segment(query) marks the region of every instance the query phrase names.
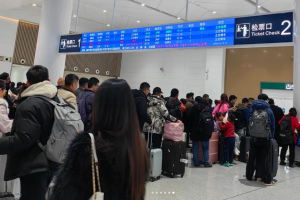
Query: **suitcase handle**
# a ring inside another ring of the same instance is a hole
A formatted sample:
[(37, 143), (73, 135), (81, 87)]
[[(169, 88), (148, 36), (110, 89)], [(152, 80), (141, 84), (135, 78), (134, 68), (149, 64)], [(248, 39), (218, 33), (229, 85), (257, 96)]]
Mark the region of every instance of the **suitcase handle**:
[[(149, 150), (151, 153), (152, 147), (153, 143), (152, 145), (153, 133), (153, 126), (149, 126), (148, 129), (148, 135), (147, 146), (148, 148), (149, 146)], [(151, 139), (150, 148), (149, 145), (149, 141), (150, 135), (151, 133)]]

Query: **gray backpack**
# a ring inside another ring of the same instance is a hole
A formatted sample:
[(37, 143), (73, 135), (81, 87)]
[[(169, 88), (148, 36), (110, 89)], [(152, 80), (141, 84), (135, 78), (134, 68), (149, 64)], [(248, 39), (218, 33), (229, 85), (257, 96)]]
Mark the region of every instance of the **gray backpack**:
[(42, 99), (51, 103), (54, 107), (54, 123), (52, 129), (51, 134), (47, 142), (47, 145), (43, 146), (39, 141), (38, 145), (45, 153), (47, 158), (52, 161), (58, 163), (62, 163), (66, 155), (66, 151), (72, 141), (79, 132), (84, 130), (84, 126), (80, 115), (77, 111), (73, 109), (60, 97), (58, 97), (60, 104), (49, 98), (41, 96), (35, 96), (38, 98)]
[(254, 112), (252, 116), (249, 121), (250, 121), (249, 126), (249, 132), (251, 137), (258, 138), (268, 138), (271, 133), (268, 114), (267, 112), (268, 108), (266, 109), (264, 109), (254, 110)]

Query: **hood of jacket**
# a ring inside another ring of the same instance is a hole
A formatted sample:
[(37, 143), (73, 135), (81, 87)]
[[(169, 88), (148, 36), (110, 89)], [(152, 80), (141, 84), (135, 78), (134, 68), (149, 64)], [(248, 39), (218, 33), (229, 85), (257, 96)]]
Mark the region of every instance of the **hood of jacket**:
[(5, 105), (7, 108), (8, 105), (7, 101), (5, 99), (1, 98), (0, 99), (0, 105)]
[(240, 103), (235, 107), (239, 110), (244, 110), (248, 108), (247, 106), (241, 103)]
[(38, 96), (44, 96), (50, 98), (52, 98), (56, 96), (57, 92), (57, 88), (49, 81), (45, 81), (35, 84), (32, 85), (25, 90), (21, 95), (21, 97), (25, 97)]
[(147, 98), (144, 92), (140, 90), (134, 89), (133, 91), (132, 89), (133, 97), (136, 98), (140, 97)]
[(149, 106), (153, 106), (153, 105), (158, 103), (159, 102), (163, 102), (161, 103), (166, 104), (166, 101), (162, 98), (155, 95), (151, 95), (149, 98), (148, 96)]
[(252, 106), (253, 109), (263, 109), (270, 108), (270, 105), (265, 101), (261, 99), (257, 100), (255, 100)]

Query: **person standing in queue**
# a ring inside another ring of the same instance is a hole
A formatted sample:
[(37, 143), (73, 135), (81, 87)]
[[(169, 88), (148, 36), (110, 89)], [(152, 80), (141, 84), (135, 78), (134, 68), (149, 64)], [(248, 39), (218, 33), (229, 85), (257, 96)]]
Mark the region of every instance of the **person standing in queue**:
[(148, 125), (153, 126), (154, 123), (152, 121), (150, 116), (148, 115), (147, 110), (148, 107), (147, 102), (147, 96), (149, 95), (150, 91), (150, 86), (147, 82), (143, 82), (140, 86), (140, 88), (141, 89), (137, 90), (138, 89), (132, 90), (133, 97), (135, 101), (136, 109), (139, 122), (139, 125), (141, 133), (142, 133), (143, 129), (145, 123), (150, 124)]
[(234, 107), (236, 102), (237, 98), (235, 95), (230, 95), (228, 105), (229, 103), (229, 108), (230, 108)]
[[(150, 117), (153, 123), (152, 141), (152, 147), (155, 148), (161, 148), (162, 136), (164, 131), (165, 121), (167, 120), (171, 122), (180, 122), (178, 119), (169, 114), (169, 113), (165, 105), (165, 100), (161, 98), (161, 94), (162, 94), (161, 88), (157, 87), (153, 89), (153, 94), (149, 97), (148, 98), (148, 106), (147, 113)], [(143, 132), (144, 132), (146, 141), (148, 141), (148, 138), (149, 124), (145, 123), (144, 125)], [(151, 145), (149, 141), (149, 149)]]
[(275, 119), (275, 134), (274, 138), (278, 143), (279, 144), (280, 144), (278, 140), (279, 133), (280, 129), (279, 121), (283, 118), (284, 114), (282, 109), (280, 107), (276, 106), (274, 101), (273, 99), (269, 99), (270, 110), (271, 109), (273, 111)]
[(46, 145), (51, 133), (51, 131), (54, 121), (54, 107), (49, 102), (34, 96), (41, 96), (53, 99), (58, 102), (57, 95), (57, 88), (49, 80), (49, 74), (47, 68), (37, 65), (30, 68), (26, 74), (28, 87), (21, 95), (20, 103), (17, 108), (15, 119), (12, 126), (11, 133), (0, 139), (0, 155), (7, 154), (7, 160), (4, 180), (7, 181), (20, 178), (21, 194), (20, 200), (41, 200), (45, 199), (47, 189), (52, 177), (52, 172), (57, 170), (56, 165), (49, 161), (44, 153), (37, 143), (40, 141), (42, 145)]
[[(202, 133), (199, 127), (200, 113), (204, 110), (208, 108), (208, 102), (205, 101), (202, 97), (198, 96), (197, 96), (195, 100), (195, 106), (192, 107), (191, 116), (191, 130), (190, 128), (191, 134), (191, 140), (193, 141), (193, 145), (192, 150), (193, 154), (194, 166), (197, 167), (201, 165), (201, 164), (208, 168), (213, 166), (208, 162), (209, 160), (209, 140), (211, 136), (211, 135), (206, 134)], [(204, 159), (203, 163), (200, 162), (199, 155), (199, 142), (201, 142), (203, 153), (203, 159)]]
[(68, 74), (65, 78), (65, 85), (61, 86), (62, 87), (58, 90), (58, 94), (57, 95), (65, 100), (73, 106), (76, 111), (78, 111), (77, 103), (76, 98), (77, 100), (77, 96), (75, 92), (78, 87), (78, 81), (79, 79), (77, 75), (73, 74)]
[(263, 180), (266, 186), (272, 186), (276, 183), (272, 181), (273, 177), (271, 175), (271, 166), (269, 166), (268, 158), (269, 152), (269, 148), (270, 140), (274, 139), (275, 127), (275, 118), (273, 112), (270, 108), (270, 106), (268, 103), (268, 96), (265, 94), (261, 94), (258, 96), (258, 100), (255, 100), (250, 110), (249, 127), (249, 131), (251, 139), (250, 140), (250, 147), (249, 158), (246, 169), (246, 176), (248, 180), (252, 180), (255, 169), (256, 173), (255, 177), (258, 181)]
[[(291, 108), (288, 115), (283, 116), (281, 120), (279, 122), (280, 127), (279, 134), (277, 138), (278, 144), (282, 145), (282, 149), (280, 154), (280, 158), (281, 160), (280, 165), (286, 166), (286, 163), (285, 161), (287, 149), (289, 148), (289, 167), (292, 168), (294, 167), (295, 155), (295, 145), (297, 142), (298, 136), (297, 138), (296, 131), (300, 131), (300, 126), (299, 121), (297, 117), (297, 112), (296, 108)], [(281, 135), (283, 135), (286, 137), (281, 137)], [(281, 131), (285, 131), (282, 134)], [(281, 126), (282, 128), (284, 130), (281, 130)]]
[(82, 77), (84, 78), (80, 78), (79, 81), (79, 86), (77, 90), (74, 92), (79, 96), (80, 93), (87, 89), (88, 89), (88, 85), (89, 79)]
[(77, 99), (78, 111), (84, 124), (84, 128), (86, 132), (92, 128), (92, 118), (93, 102), (95, 94), (99, 86), (100, 81), (97, 78), (93, 77), (89, 79), (88, 85), (88, 89), (86, 89), (82, 92), (80, 94), (78, 98)]
[(180, 102), (178, 98), (179, 96), (179, 90), (175, 88), (171, 90), (171, 96), (164, 99), (167, 101), (166, 106), (170, 114), (171, 115), (176, 118), (182, 121), (183, 115), (184, 110), (185, 112), (185, 108), (181, 101)]
[(71, 144), (64, 163), (56, 178), (55, 186), (49, 200), (85, 200), (90, 199), (93, 194), (93, 183), (91, 153), (91, 140), (89, 133), (93, 134), (95, 138), (96, 150), (99, 162), (97, 166), (99, 166), (98, 172), (94, 174), (99, 173), (101, 192), (104, 193), (104, 199), (111, 200), (139, 200), (143, 199), (146, 191), (146, 182), (149, 175), (149, 152), (145, 141), (140, 132), (135, 103), (128, 83), (122, 79), (110, 79), (103, 82), (100, 86), (95, 95), (93, 105), (93, 118), (92, 131), (79, 133)]

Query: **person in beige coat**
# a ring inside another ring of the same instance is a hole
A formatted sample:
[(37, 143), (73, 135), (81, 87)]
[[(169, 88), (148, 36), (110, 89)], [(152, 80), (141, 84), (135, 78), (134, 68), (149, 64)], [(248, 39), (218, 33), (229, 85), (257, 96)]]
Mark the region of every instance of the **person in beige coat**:
[(74, 107), (76, 111), (78, 111), (77, 102), (77, 96), (75, 92), (78, 87), (78, 80), (79, 80), (78, 76), (77, 76), (73, 74), (68, 74), (65, 78), (65, 85), (62, 86), (61, 89), (58, 90), (58, 94), (57, 95), (65, 100), (69, 103)]
[(1, 139), (2, 135), (11, 131), (12, 124), (13, 120), (10, 120), (8, 117), (9, 110), (8, 108), (8, 104), (4, 98), (3, 98), (6, 94), (6, 85), (4, 81), (2, 80), (0, 80), (0, 137)]

